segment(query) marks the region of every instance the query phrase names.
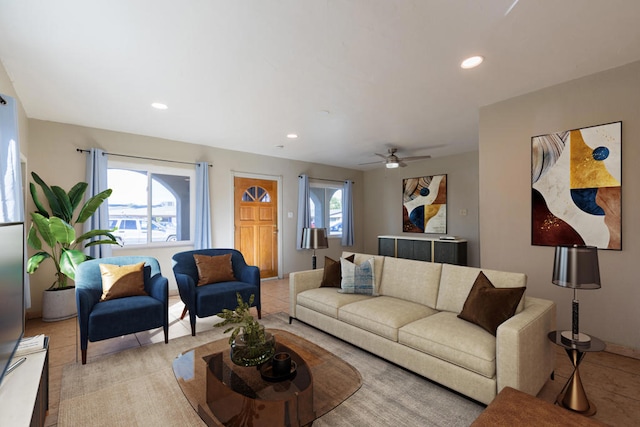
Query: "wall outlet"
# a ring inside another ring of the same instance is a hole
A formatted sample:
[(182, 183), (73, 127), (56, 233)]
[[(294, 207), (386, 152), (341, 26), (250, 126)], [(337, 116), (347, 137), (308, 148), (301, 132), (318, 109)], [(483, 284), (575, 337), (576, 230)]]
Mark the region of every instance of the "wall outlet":
[(460, 212), (460, 216), (467, 216), (468, 211), (466, 210), (468, 209), (460, 209), (459, 214)]

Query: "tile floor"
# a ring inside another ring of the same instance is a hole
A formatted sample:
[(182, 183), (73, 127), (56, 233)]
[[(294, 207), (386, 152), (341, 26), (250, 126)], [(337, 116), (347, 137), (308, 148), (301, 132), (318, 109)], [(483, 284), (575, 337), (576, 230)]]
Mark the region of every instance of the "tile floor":
[[(640, 424), (640, 360), (605, 352), (589, 353), (581, 364), (580, 371), (584, 386), (590, 400), (596, 403), (598, 411), (594, 418), (614, 426), (634, 426)], [(42, 333), (50, 336), (50, 407), (45, 426), (57, 426), (58, 411), (63, 365), (70, 363), (80, 363), (76, 351), (77, 331), (75, 319), (51, 323), (43, 322), (39, 319), (27, 320), (25, 336), (31, 336)], [(88, 363), (96, 357), (134, 347), (164, 341), (161, 330), (140, 333), (89, 344)], [(289, 293), (288, 288), (288, 279), (264, 281), (262, 285), (262, 316), (280, 312), (288, 312)], [(571, 365), (564, 350), (556, 348), (556, 373), (555, 380), (549, 380), (537, 396), (552, 403), (571, 374)], [(184, 306), (178, 296), (172, 296), (169, 304), (170, 326), (170, 339), (190, 334), (188, 319), (178, 320)], [(201, 330), (211, 327), (216, 321), (212, 318), (198, 319), (197, 329)]]

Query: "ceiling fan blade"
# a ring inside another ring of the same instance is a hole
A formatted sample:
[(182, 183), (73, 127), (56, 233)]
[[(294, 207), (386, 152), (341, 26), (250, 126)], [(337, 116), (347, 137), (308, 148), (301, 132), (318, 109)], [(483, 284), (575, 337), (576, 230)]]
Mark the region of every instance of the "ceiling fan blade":
[(398, 163), (399, 167), (405, 167), (407, 166), (406, 162), (405, 164), (403, 160), (405, 159), (400, 159)]
[(431, 158), (431, 156), (429, 155), (424, 155), (422, 156), (415, 156), (405, 157), (401, 159), (404, 161), (412, 161)]
[(364, 163), (360, 163), (357, 165), (364, 165), (379, 164), (383, 164), (384, 162), (385, 161), (376, 160), (378, 161)]
[(388, 156), (389, 155), (378, 154), (380, 153), (373, 153), (376, 155), (386, 160)]

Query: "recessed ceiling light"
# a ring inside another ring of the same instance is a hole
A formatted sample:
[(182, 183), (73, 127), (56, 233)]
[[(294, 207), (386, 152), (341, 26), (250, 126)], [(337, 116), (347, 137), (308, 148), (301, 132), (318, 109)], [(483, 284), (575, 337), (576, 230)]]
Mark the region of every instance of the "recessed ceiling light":
[(289, 133), (288, 135), (287, 133), (287, 138), (290, 139), (296, 139), (298, 138), (298, 134), (293, 133)]
[(461, 64), (461, 68), (466, 69), (474, 68), (481, 64), (483, 62), (484, 58), (481, 56), (473, 56), (464, 60)]
[(152, 107), (161, 110), (165, 110), (169, 107), (167, 105), (162, 103), (156, 102), (155, 102), (151, 104)]

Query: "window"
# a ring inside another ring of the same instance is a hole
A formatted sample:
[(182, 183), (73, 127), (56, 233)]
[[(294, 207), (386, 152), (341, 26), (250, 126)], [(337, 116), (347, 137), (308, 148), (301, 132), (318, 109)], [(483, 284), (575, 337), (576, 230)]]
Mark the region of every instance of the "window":
[(342, 237), (342, 197), (343, 187), (335, 184), (330, 184), (314, 182), (310, 182), (310, 201), (310, 211), (311, 227), (320, 228), (327, 228), (329, 237)]
[(242, 197), (242, 201), (249, 202), (260, 202), (267, 203), (271, 202), (271, 198), (267, 190), (261, 187), (257, 186), (253, 186), (248, 188), (245, 192)]
[(117, 228), (113, 235), (125, 246), (191, 240), (195, 197), (192, 196), (193, 192), (194, 173), (191, 169), (157, 167), (133, 165), (109, 161), (108, 186), (114, 191), (108, 200), (109, 212), (109, 223), (111, 228)]

